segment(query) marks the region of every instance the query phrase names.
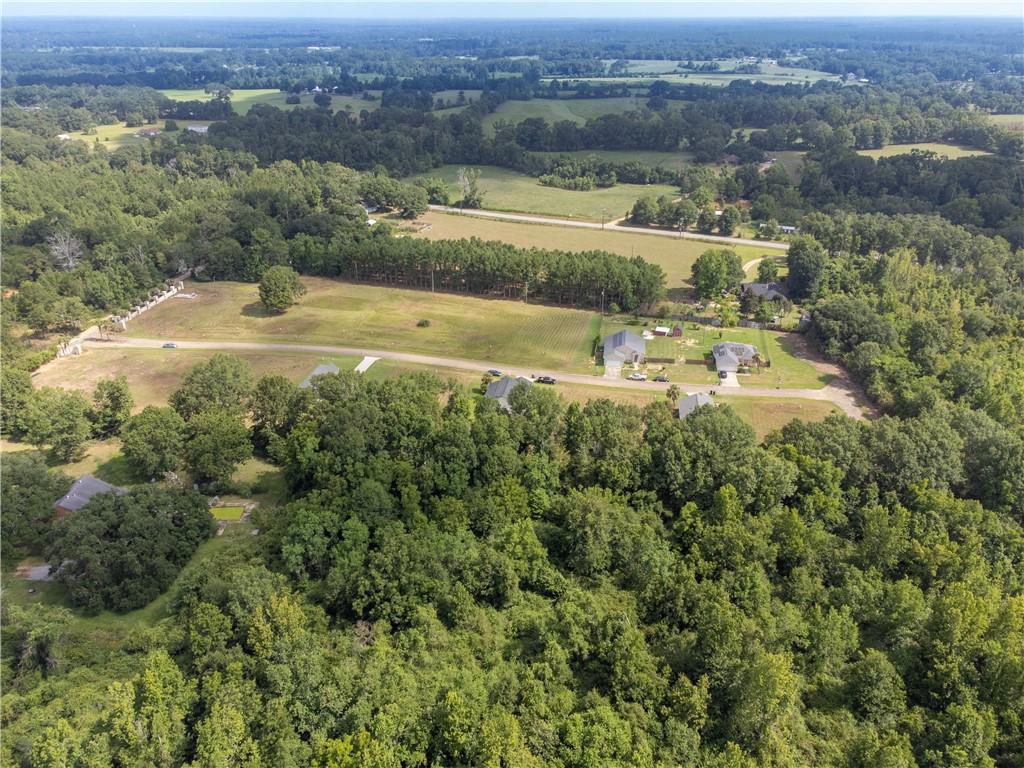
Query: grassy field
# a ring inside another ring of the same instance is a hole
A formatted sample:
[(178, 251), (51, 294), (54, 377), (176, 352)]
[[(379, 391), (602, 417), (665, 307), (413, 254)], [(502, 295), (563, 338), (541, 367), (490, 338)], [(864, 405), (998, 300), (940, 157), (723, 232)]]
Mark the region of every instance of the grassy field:
[(990, 154), (984, 150), (941, 143), (922, 142), (911, 144), (892, 144), (879, 149), (863, 150), (858, 150), (858, 154), (876, 159), (904, 154), (908, 154), (914, 150), (930, 151), (951, 159)]
[(585, 158), (594, 156), (602, 160), (618, 163), (637, 161), (652, 167), (665, 167), (680, 170), (693, 164), (693, 154), (688, 152), (666, 152), (642, 150), (580, 150), (571, 152), (538, 152), (533, 154), (541, 156), (567, 156), (579, 158)]
[[(182, 377), (190, 368), (212, 356), (214, 351), (177, 349), (169, 353), (162, 350), (90, 348), (84, 355), (67, 358), (44, 366), (33, 379), (35, 387), (54, 386), (91, 393), (99, 379), (124, 374), (130, 381), (137, 411), (148, 405), (163, 405), (178, 385)], [(236, 356), (248, 362), (256, 378), (269, 372), (280, 373), (295, 382), (302, 381), (319, 362), (332, 362), (340, 368), (354, 368), (361, 358), (355, 357), (319, 357), (308, 354), (275, 353), (271, 355), (253, 351), (237, 351)]]
[[(707, 359), (713, 345), (721, 341), (731, 341), (756, 345), (762, 356), (770, 358), (771, 366), (740, 377), (740, 386), (818, 389), (824, 387), (832, 377), (820, 373), (806, 361), (793, 354), (790, 334), (762, 329), (736, 328), (719, 329), (705, 326), (694, 327), (687, 323), (682, 338), (656, 338), (647, 342), (647, 357), (676, 357), (676, 364), (649, 364), (641, 369), (651, 375), (664, 372), (672, 381), (687, 384), (714, 384), (718, 382), (717, 372)], [(619, 318), (604, 318), (601, 334), (603, 338), (623, 328), (639, 334), (646, 328), (651, 330), (656, 324), (675, 325), (670, 321), (642, 321), (638, 325)], [(632, 370), (624, 369), (623, 376), (627, 376)]]
[[(290, 94), (274, 89), (240, 89), (232, 92), (231, 99), (232, 107), (237, 114), (246, 114), (253, 105), (266, 104), (289, 111), (297, 106), (306, 107), (314, 107), (313, 94), (300, 94), (300, 105), (287, 104), (286, 99)], [(379, 107), (379, 101), (367, 101), (358, 96), (335, 95), (332, 98), (331, 109), (336, 112), (350, 107), (352, 112), (357, 114), (364, 109), (371, 111)], [(212, 96), (201, 89), (166, 89), (159, 91), (169, 98), (179, 101), (209, 100)]]
[[(81, 131), (70, 132), (69, 134), (73, 139), (85, 141), (91, 146), (101, 144), (111, 151), (121, 147), (136, 144), (144, 144), (148, 139), (144, 136), (137, 135), (140, 130), (156, 128), (162, 130), (166, 121), (160, 120), (156, 124), (139, 127), (128, 127), (121, 123), (97, 126), (94, 134), (87, 134)], [(211, 121), (196, 120), (184, 121), (178, 120), (180, 130), (185, 130), (186, 125), (210, 125)]]
[(1019, 133), (1024, 133), (1024, 114), (995, 114), (990, 116), (991, 122), (1007, 129), (1015, 131)]
[[(129, 325), (129, 335), (164, 338), (276, 341), (316, 344), (349, 345), (372, 349), (387, 349), (562, 368), (585, 365), (590, 356), (590, 329), (594, 312), (456, 295), (352, 284), (316, 278), (302, 278), (308, 291), (301, 303), (283, 315), (268, 315), (257, 301), (256, 285), (230, 282), (190, 284), (188, 290), (198, 291), (199, 298), (183, 307), (183, 302), (164, 302)], [(420, 319), (429, 319), (431, 327), (417, 328)]]
[[(480, 188), (484, 193), (484, 207), (493, 210), (527, 213), (601, 222), (603, 215), (612, 220), (625, 216), (638, 198), (647, 195), (677, 195), (678, 191), (675, 186), (621, 184), (608, 188), (589, 191), (573, 191), (544, 186), (534, 178), (508, 170), (491, 166), (480, 166)], [(441, 177), (456, 191), (455, 178), (459, 165), (445, 165), (420, 175), (424, 177)]]
[[(680, 300), (687, 295), (692, 265), (696, 258), (708, 248), (719, 248), (718, 244), (648, 235), (491, 220), (478, 217), (429, 212), (417, 220), (429, 226), (418, 232), (416, 236), (436, 240), (478, 237), (487, 240), (498, 240), (518, 246), (567, 250), (607, 250), (625, 256), (638, 255), (651, 262), (659, 264), (666, 273), (666, 282), (671, 300)], [(766, 254), (764, 250), (749, 246), (739, 246), (734, 249), (745, 262)]]
[(796, 150), (785, 150), (768, 152), (768, 156), (776, 158), (778, 164), (782, 166), (786, 171), (790, 179), (795, 182), (800, 180), (805, 152)]
[(500, 121), (518, 123), (526, 119), (539, 117), (545, 119), (549, 124), (560, 121), (570, 121), (581, 125), (588, 120), (605, 114), (620, 113), (642, 109), (646, 105), (647, 97), (611, 97), (596, 99), (532, 99), (528, 101), (520, 101), (512, 100), (502, 103), (495, 112), (483, 118), (485, 130), (493, 132), (494, 125)]
[(236, 522), (240, 520), (244, 512), (243, 506), (214, 506), (210, 511), (215, 519), (221, 521), (229, 521)]
[(769, 398), (733, 396), (717, 396), (718, 402), (728, 404), (744, 420), (753, 426), (759, 440), (772, 432), (779, 429), (795, 419), (806, 421), (820, 421), (832, 414), (841, 414), (840, 410), (830, 402), (790, 398)]
[[(666, 60), (632, 60), (627, 76), (610, 76), (579, 78), (569, 78), (572, 82), (644, 84), (659, 80), (675, 84), (688, 84), (724, 86), (735, 80), (748, 80), (773, 84), (802, 83), (812, 83), (821, 80), (839, 80), (838, 76), (827, 72), (774, 65), (761, 64), (761, 74), (742, 74), (707, 72), (681, 72), (676, 69), (677, 62), (670, 62)], [(724, 60), (719, 62), (724, 70), (736, 66), (736, 60)], [(553, 79), (545, 77), (542, 81)], [(567, 78), (555, 78), (562, 80)]]

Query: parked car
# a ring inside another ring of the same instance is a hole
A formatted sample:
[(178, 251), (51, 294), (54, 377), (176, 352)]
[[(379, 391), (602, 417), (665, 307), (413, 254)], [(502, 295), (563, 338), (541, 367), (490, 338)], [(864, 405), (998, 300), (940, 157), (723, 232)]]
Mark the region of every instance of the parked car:
[(647, 381), (648, 378), (646, 374), (640, 373), (634, 373), (628, 376), (628, 380), (635, 381)]
[(494, 369), (488, 369), (487, 374), (493, 377), (500, 377), (503, 375), (501, 370)]
[(545, 375), (535, 378), (537, 383), (553, 385), (556, 383), (556, 379), (550, 376)]
[(718, 374), (719, 379), (727, 379), (728, 377), (728, 372), (724, 371), (719, 371)]
[(662, 374), (658, 374), (660, 375), (654, 377), (653, 381), (660, 383), (666, 383), (670, 381), (669, 376)]
[(163, 348), (168, 349), (175, 349), (177, 348), (177, 344), (173, 342), (167, 342), (162, 345)]

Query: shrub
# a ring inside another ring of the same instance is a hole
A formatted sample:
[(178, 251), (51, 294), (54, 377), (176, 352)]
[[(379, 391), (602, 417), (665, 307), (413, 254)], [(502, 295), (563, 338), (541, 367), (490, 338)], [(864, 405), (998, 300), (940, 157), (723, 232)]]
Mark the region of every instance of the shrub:
[(422, 319), (417, 322), (417, 327), (424, 328), (430, 327), (431, 323), (429, 319)]

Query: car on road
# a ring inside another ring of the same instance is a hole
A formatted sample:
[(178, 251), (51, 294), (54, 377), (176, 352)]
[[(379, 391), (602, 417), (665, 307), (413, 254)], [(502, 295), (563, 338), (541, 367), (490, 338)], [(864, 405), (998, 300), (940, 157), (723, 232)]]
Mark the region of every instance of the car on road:
[(639, 373), (634, 373), (628, 376), (628, 380), (633, 381), (647, 381), (648, 377), (647, 374)]
[(545, 375), (535, 378), (537, 383), (552, 385), (556, 384), (556, 379), (550, 376)]
[(653, 380), (654, 382), (663, 383), (668, 383), (670, 379), (667, 375), (661, 374), (655, 376)]
[(175, 349), (177, 348), (177, 344), (173, 342), (167, 342), (162, 345), (163, 348), (168, 349)]
[(488, 369), (487, 374), (493, 377), (500, 377), (503, 375), (502, 371), (495, 369)]

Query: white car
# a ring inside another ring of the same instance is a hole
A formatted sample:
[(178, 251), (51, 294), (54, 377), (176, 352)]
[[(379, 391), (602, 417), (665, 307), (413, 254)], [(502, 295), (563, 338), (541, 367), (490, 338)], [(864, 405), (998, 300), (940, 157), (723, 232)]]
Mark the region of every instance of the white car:
[(635, 381), (647, 381), (648, 377), (647, 374), (641, 373), (634, 373), (628, 376), (628, 380)]

